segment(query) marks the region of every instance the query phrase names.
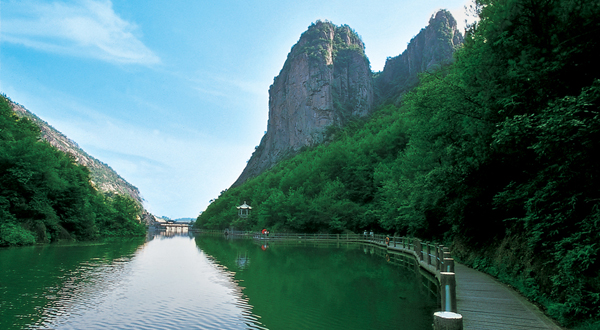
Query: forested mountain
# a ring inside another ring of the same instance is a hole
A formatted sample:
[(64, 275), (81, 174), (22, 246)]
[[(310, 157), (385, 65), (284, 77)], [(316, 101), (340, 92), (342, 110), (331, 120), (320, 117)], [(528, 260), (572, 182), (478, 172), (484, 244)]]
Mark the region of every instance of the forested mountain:
[[(441, 11), (431, 18), (429, 24), (410, 43), (406, 52), (387, 61), (385, 69), (374, 80), (367, 57), (364, 52), (364, 45), (358, 34), (347, 25), (337, 26), (327, 21), (319, 21), (311, 25), (292, 48), (280, 73), (275, 79), (269, 90), (269, 119), (266, 133), (240, 176), (233, 186), (238, 185), (270, 168), (281, 160), (293, 156), (304, 148), (313, 147), (329, 140), (337, 127), (343, 127), (352, 120), (370, 115), (374, 109), (376, 94), (386, 95), (394, 91), (396, 96), (416, 85), (418, 73), (433, 69), (452, 61), (452, 52), (463, 40), (457, 29), (456, 22), (449, 12)], [(385, 101), (380, 96), (378, 102)]]
[(86, 167), (90, 172), (91, 183), (101, 192), (109, 196), (118, 194), (126, 196), (136, 202), (142, 211), (142, 220), (146, 223), (152, 222), (153, 216), (143, 208), (143, 200), (139, 192), (138, 188), (125, 180), (108, 165), (91, 156), (77, 145), (78, 144), (70, 139), (21, 105), (8, 100), (12, 109), (18, 116), (27, 118), (39, 127), (41, 134), (41, 138), (57, 149), (71, 156), (77, 163)]
[(238, 185), (270, 168), (279, 161), (296, 153), (302, 148), (317, 145), (326, 139), (326, 126), (341, 126), (353, 117), (366, 115), (371, 111), (374, 97), (371, 73), (368, 61), (364, 53), (364, 45), (357, 34), (348, 26), (336, 26), (329, 22), (318, 21), (310, 26), (290, 52), (280, 73), (275, 79), (269, 90), (269, 118), (267, 130), (244, 170), (234, 185)]
[[(600, 190), (600, 167), (597, 161), (600, 137), (600, 70), (596, 57), (600, 50), (600, 6), (596, 0), (513, 0), (507, 1), (477, 0), (478, 23), (469, 28), (462, 46), (454, 54), (454, 62), (420, 75), (417, 87), (400, 97), (393, 90), (370, 117), (352, 121), (343, 128), (333, 130), (334, 141), (307, 149), (295, 157), (280, 162), (268, 171), (224, 192), (197, 218), (197, 225), (208, 228), (269, 229), (273, 231), (333, 232), (372, 230), (393, 234), (418, 236), (452, 245), (453, 252), (460, 261), (488, 272), (513, 285), (544, 308), (547, 313), (565, 325), (597, 330), (600, 317)], [(253, 207), (253, 214), (245, 219), (236, 218), (236, 207), (245, 201)], [(401, 76), (390, 81), (404, 81)]]
[(47, 242), (61, 239), (76, 240), (87, 240), (105, 236), (145, 235), (146, 227), (142, 222), (142, 211), (139, 204), (128, 196), (117, 194), (104, 194), (98, 191), (92, 183), (89, 169), (75, 161), (75, 157), (57, 149), (41, 138), (40, 127), (26, 117), (17, 116), (12, 107), (12, 102), (2, 95), (0, 101), (0, 246), (32, 244), (38, 242)]

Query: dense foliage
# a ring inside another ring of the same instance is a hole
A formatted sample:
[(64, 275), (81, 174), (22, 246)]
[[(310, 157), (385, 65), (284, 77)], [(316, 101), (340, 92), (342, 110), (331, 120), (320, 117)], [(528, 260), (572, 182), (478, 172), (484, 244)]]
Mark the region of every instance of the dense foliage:
[(297, 54), (307, 54), (310, 59), (320, 61), (331, 56), (333, 61), (338, 62), (341, 66), (347, 61), (349, 56), (356, 52), (363, 56), (366, 61), (368, 61), (364, 52), (363, 43), (359, 35), (351, 28), (347, 25), (337, 26), (328, 21), (318, 21), (310, 25), (308, 29), (301, 37), (302, 40), (306, 40), (306, 42), (300, 45), (301, 48)]
[(116, 193), (128, 196), (140, 205), (142, 204), (142, 200), (139, 195), (139, 190), (121, 177), (109, 166), (89, 155), (74, 142), (69, 139), (46, 122), (24, 108), (12, 102), (11, 106), (15, 112), (19, 117), (25, 117), (40, 128), (42, 140), (53, 141), (51, 144), (64, 152), (69, 154), (78, 159), (85, 159), (86, 167), (90, 172), (90, 178), (98, 190), (103, 191), (103, 187), (110, 187)]
[(40, 140), (40, 132), (38, 127), (26, 118), (18, 118), (11, 109), (7, 99), (3, 95), (0, 99), (0, 246), (23, 245), (65, 239), (87, 240), (105, 236), (143, 235), (146, 227), (139, 221), (140, 209), (137, 203), (128, 198), (119, 195), (103, 196), (90, 184), (88, 168), (76, 164), (73, 159)]
[[(270, 228), (274, 230), (341, 232), (370, 229), (445, 241), (453, 244), (453, 252), (464, 262), (487, 271), (512, 284), (533, 300), (544, 306), (549, 314), (565, 325), (590, 321), (600, 319), (600, 181), (600, 167), (596, 159), (600, 152), (600, 68), (595, 57), (600, 51), (600, 3), (588, 0), (481, 0), (476, 3), (480, 21), (467, 31), (464, 46), (455, 53), (455, 63), (432, 74), (421, 75), (419, 86), (403, 97), (401, 105), (385, 105), (367, 122), (355, 122), (341, 130), (331, 128), (333, 141), (280, 163), (269, 171), (239, 187), (226, 191), (198, 217), (197, 224), (209, 228), (223, 228), (231, 225), (241, 229)], [(237, 219), (235, 207), (244, 201), (253, 206), (253, 214), (248, 219)]]

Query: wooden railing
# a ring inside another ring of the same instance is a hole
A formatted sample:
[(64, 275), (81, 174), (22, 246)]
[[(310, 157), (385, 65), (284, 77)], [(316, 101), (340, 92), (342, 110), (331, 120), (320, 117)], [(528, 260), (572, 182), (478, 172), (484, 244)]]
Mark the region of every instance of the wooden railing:
[[(258, 240), (275, 241), (291, 240), (306, 241), (339, 241), (363, 243), (384, 247), (389, 250), (414, 256), (420, 267), (435, 276), (440, 285), (441, 311), (434, 314), (434, 329), (440, 329), (457, 330), (462, 329), (462, 316), (458, 314), (456, 298), (456, 282), (454, 270), (454, 260), (451, 256), (449, 248), (439, 244), (425, 241), (412, 237), (400, 237), (375, 234), (351, 234), (289, 233), (275, 233), (263, 234), (259, 232), (237, 231), (228, 231), (227, 235), (247, 237)], [(218, 234), (224, 234), (224, 231), (202, 230), (203, 233)]]

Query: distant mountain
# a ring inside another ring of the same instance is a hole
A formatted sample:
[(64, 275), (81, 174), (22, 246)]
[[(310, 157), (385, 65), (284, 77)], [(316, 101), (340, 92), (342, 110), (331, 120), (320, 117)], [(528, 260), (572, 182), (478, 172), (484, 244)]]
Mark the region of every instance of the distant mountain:
[(191, 223), (189, 222), (194, 221), (197, 219), (193, 218), (180, 218), (173, 220), (178, 223)]
[(32, 121), (40, 128), (43, 139), (56, 148), (72, 156), (76, 162), (86, 167), (90, 170), (92, 184), (100, 191), (106, 194), (119, 194), (128, 196), (138, 203), (141, 207), (143, 211), (143, 218), (146, 223), (152, 222), (154, 218), (143, 206), (143, 200), (137, 187), (133, 186), (114, 171), (111, 167), (88, 154), (73, 141), (41, 119), (23, 106), (12, 101), (9, 101), (14, 112), (20, 117), (25, 117)]
[[(399, 97), (418, 83), (418, 73), (435, 70), (446, 64), (452, 62), (454, 52), (464, 41), (462, 34), (458, 30), (456, 21), (450, 12), (445, 10), (439, 10), (430, 20), (428, 26), (422, 29), (411, 41), (403, 53), (395, 57), (388, 58), (383, 71), (377, 74), (374, 80), (378, 102), (388, 101), (390, 97)], [(400, 101), (396, 99), (391, 101)]]
[(328, 140), (328, 127), (342, 127), (354, 118), (365, 117), (372, 113), (376, 105), (402, 93), (415, 86), (418, 81), (418, 73), (434, 69), (451, 62), (453, 52), (463, 41), (455, 20), (448, 11), (442, 10), (431, 18), (429, 23), (409, 44), (406, 51), (396, 57), (389, 58), (382, 72), (373, 74), (364, 51), (364, 45), (358, 34), (347, 25), (337, 26), (329, 22), (318, 21), (311, 25), (292, 48), (281, 71), (269, 88), (269, 118), (267, 130), (244, 170), (232, 186), (237, 186), (269, 169), (281, 160), (296, 154), (303, 148), (315, 146)]

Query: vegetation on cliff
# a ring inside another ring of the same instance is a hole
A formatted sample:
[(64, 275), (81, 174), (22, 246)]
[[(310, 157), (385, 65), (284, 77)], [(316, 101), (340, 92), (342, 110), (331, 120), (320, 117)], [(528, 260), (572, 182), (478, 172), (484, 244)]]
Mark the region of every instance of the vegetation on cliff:
[(98, 192), (91, 184), (89, 171), (86, 167), (76, 164), (71, 157), (40, 140), (40, 129), (27, 118), (20, 118), (10, 109), (9, 100), (4, 96), (0, 96), (0, 246), (21, 245), (53, 241), (61, 239), (87, 240), (105, 236), (118, 236), (141, 235), (145, 234), (145, 226), (140, 221), (140, 207), (135, 201), (120, 195), (106, 196)]
[(432, 72), (453, 62), (453, 53), (462, 46), (464, 40), (456, 21), (450, 12), (446, 10), (441, 10), (432, 16), (427, 27), (423, 28), (410, 42), (403, 53), (395, 57), (388, 57), (383, 71), (374, 74), (374, 81), (378, 103), (399, 103), (404, 93), (415, 87), (419, 81), (418, 74), (422, 72)]
[(359, 35), (351, 28), (347, 25), (337, 26), (330, 22), (320, 20), (315, 23), (311, 24), (306, 32), (302, 34), (301, 39), (307, 41), (299, 47), (301, 47), (297, 54), (307, 53), (310, 59), (319, 60), (330, 57), (334, 60), (347, 61), (348, 53), (356, 52), (362, 55), (367, 62), (368, 60), (364, 52), (364, 45)]
[[(453, 250), (462, 261), (491, 273), (519, 288), (528, 297), (544, 306), (548, 313), (565, 325), (580, 323), (600, 319), (600, 194), (600, 168), (596, 159), (600, 151), (600, 70), (594, 55), (599, 54), (600, 8), (597, 2), (581, 0), (507, 1), (481, 0), (476, 2), (480, 20), (468, 30), (463, 47), (455, 53), (455, 62), (435, 72), (421, 75), (419, 85), (402, 98), (402, 103), (382, 106), (369, 121), (355, 121), (343, 129), (331, 128), (336, 138), (331, 144), (316, 147), (278, 165), (244, 184), (224, 192), (197, 218), (197, 225), (209, 228), (223, 228), (231, 225), (241, 229), (269, 228), (275, 230), (340, 232), (369, 229), (444, 241), (453, 244)], [(235, 206), (244, 201), (253, 206), (253, 213), (248, 219), (237, 219)]]
[(19, 117), (25, 117), (38, 126), (41, 132), (41, 139), (47, 142), (52, 146), (69, 155), (79, 164), (85, 166), (90, 172), (90, 179), (95, 188), (107, 196), (119, 195), (125, 196), (137, 202), (143, 214), (143, 221), (147, 223), (151, 222), (151, 216), (143, 207), (143, 201), (140, 195), (138, 188), (129, 183), (116, 173), (111, 167), (88, 154), (73, 141), (28, 110), (22, 106), (9, 100), (9, 103), (15, 113)]
[(353, 118), (367, 116), (373, 109), (372, 105), (374, 100), (372, 77), (369, 62), (364, 53), (364, 45), (359, 36), (347, 25), (337, 26), (327, 21), (316, 21), (301, 36), (288, 55), (283, 67), (269, 90), (269, 120), (266, 133), (250, 159), (247, 165), (233, 186), (238, 186), (250, 178), (255, 177), (281, 160), (297, 154), (300, 150), (323, 143), (326, 138), (327, 126), (343, 126)]

